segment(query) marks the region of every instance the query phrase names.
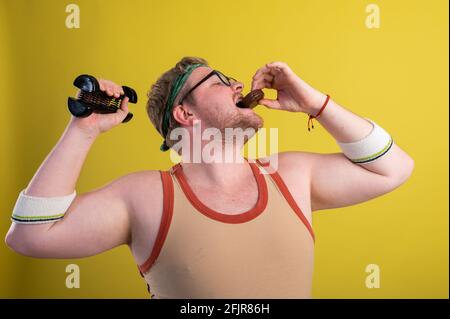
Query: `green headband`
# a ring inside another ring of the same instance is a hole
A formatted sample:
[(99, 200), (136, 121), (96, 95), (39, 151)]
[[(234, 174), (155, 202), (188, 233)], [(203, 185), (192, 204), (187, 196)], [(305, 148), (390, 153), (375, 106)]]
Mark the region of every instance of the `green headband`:
[(168, 132), (170, 116), (172, 112), (174, 102), (176, 97), (192, 72), (197, 68), (206, 65), (202, 64), (192, 64), (187, 67), (184, 72), (177, 77), (172, 86), (170, 92), (169, 97), (167, 101), (161, 126), (162, 133), (164, 138), (163, 144), (159, 147), (161, 151), (166, 151), (170, 149), (165, 141), (166, 136)]

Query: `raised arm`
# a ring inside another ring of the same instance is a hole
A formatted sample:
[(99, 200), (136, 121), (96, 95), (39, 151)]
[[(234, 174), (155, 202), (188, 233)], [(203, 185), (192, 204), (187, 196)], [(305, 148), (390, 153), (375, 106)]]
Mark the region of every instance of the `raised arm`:
[(406, 181), (412, 173), (414, 166), (414, 160), (394, 142), (392, 136), (373, 121), (359, 116), (340, 106), (328, 96), (316, 90), (295, 74), (285, 62), (273, 62), (266, 65), (258, 70), (253, 78), (252, 89), (268, 88), (277, 90), (277, 100), (264, 99), (259, 102), (269, 108), (294, 112), (301, 112), (310, 115), (309, 125), (315, 118), (332, 135), (343, 151), (342, 153), (326, 154), (319, 154), (303, 152), (288, 152), (280, 154), (280, 174), (287, 180), (287, 184), (296, 198), (296, 193), (304, 191), (301, 187), (301, 180), (306, 175), (310, 182), (311, 210), (320, 210), (347, 206), (363, 202), (391, 191)]
[[(322, 154), (309, 154), (311, 165), (311, 205), (313, 211), (348, 206), (366, 201), (392, 191), (404, 183), (411, 176), (414, 166), (414, 160), (394, 142), (392, 137), (388, 137), (386, 132), (384, 141), (380, 132), (381, 128), (376, 126), (369, 121), (347, 110), (332, 100), (330, 100), (325, 112), (317, 119), (347, 154), (342, 153)], [(354, 159), (354, 151), (370, 149), (372, 144), (385, 145), (385, 146), (375, 146), (377, 151), (367, 152), (363, 159)], [(366, 155), (374, 153), (371, 157)]]
[[(6, 244), (16, 252), (29, 256), (47, 258), (67, 258), (89, 256), (109, 249), (130, 242), (130, 205), (127, 190), (134, 174), (131, 174), (120, 178), (98, 189), (76, 196), (66, 211), (64, 217), (56, 222), (39, 224), (21, 224), (13, 222), (5, 238)], [(128, 112), (126, 97), (117, 113), (109, 114), (98, 114), (94, 113), (85, 118), (77, 118), (72, 116), (69, 123), (60, 139), (41, 165), (25, 190), (24, 194), (35, 198), (48, 198), (65, 196), (73, 193), (84, 162), (89, 151), (98, 135), (120, 124)], [(109, 81), (99, 80), (101, 90), (117, 97), (123, 92), (121, 87)]]

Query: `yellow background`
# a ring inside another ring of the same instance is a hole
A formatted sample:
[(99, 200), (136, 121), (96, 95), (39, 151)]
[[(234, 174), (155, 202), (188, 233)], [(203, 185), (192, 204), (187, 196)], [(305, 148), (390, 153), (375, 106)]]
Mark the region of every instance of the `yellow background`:
[[(79, 194), (133, 171), (152, 169), (166, 169), (172, 165), (168, 153), (159, 152), (160, 139), (145, 113), (146, 92), (161, 73), (173, 66), (181, 57), (191, 55), (205, 57), (212, 66), (244, 82), (247, 93), (254, 71), (269, 61), (285, 61), (303, 79), (355, 113), (372, 119), (391, 133), (396, 143), (415, 159), (415, 171), (407, 183), (391, 193), (359, 205), (314, 213), (314, 228), (317, 235), (313, 298), (448, 298), (448, 0), (417, 1), (405, 0), (252, 1), (33, 1), (0, 0), (0, 105), (1, 171), (0, 232), (2, 239), (10, 225), (9, 218), (18, 194), (28, 183), (41, 163), (59, 139), (69, 119), (66, 100), (77, 92), (71, 83), (78, 74), (87, 73), (133, 87), (139, 93), (139, 104), (129, 106), (135, 116), (132, 121), (99, 137), (89, 154), (77, 185)], [(127, 248), (123, 246), (94, 257), (74, 260), (47, 260), (22, 257), (0, 243), (0, 297), (16, 298), (41, 297), (81, 298), (102, 297), (148, 298), (147, 291)], [(259, 107), (257, 112), (265, 118), (265, 127), (279, 127), (280, 151), (301, 150), (326, 153), (340, 151), (334, 140), (319, 124), (312, 133), (307, 133), (307, 115), (269, 110)], [(65, 267), (72, 262), (81, 267), (81, 289), (65, 288)], [(381, 286), (378, 290), (365, 288), (365, 266), (373, 263), (381, 268)], [(70, 3), (78, 4), (81, 11), (81, 29), (67, 29), (65, 6)], [(370, 2), (380, 6), (381, 26), (378, 30), (365, 27), (366, 7)]]

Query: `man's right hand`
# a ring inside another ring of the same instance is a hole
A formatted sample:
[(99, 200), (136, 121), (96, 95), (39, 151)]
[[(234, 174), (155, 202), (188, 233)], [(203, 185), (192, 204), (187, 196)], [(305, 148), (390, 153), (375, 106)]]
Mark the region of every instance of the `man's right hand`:
[[(70, 125), (76, 127), (89, 136), (96, 136), (111, 129), (112, 128), (122, 123), (128, 113), (128, 97), (125, 97), (122, 101), (120, 108), (118, 109), (116, 113), (103, 114), (93, 113), (86, 118), (71, 116)], [(98, 79), (100, 90), (104, 92), (109, 96), (117, 98), (124, 93), (123, 88), (110, 80)], [(77, 96), (78, 96), (80, 91), (78, 91)]]

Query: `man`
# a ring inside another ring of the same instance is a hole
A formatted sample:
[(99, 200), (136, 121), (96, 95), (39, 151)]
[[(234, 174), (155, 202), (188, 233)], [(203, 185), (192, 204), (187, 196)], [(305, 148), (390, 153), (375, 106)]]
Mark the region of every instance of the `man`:
[[(171, 133), (179, 129), (187, 131), (188, 146), (178, 152), (183, 156), (183, 162), (164, 172), (150, 170), (128, 174), (103, 187), (77, 196), (75, 186), (87, 153), (98, 135), (120, 124), (128, 112), (126, 98), (116, 114), (93, 114), (85, 119), (72, 117), (63, 135), (18, 199), (12, 216), (13, 222), (6, 238), (7, 245), (18, 253), (43, 258), (77, 258), (94, 255), (123, 244), (129, 246), (154, 298), (310, 298), (313, 271), (314, 233), (311, 226), (313, 211), (349, 206), (366, 201), (391, 191), (403, 184), (412, 173), (414, 161), (394, 143), (390, 135), (373, 121), (362, 118), (340, 106), (328, 96), (314, 89), (297, 76), (284, 62), (267, 63), (254, 74), (251, 89), (277, 89), (277, 100), (261, 99), (259, 103), (269, 108), (310, 114), (310, 120), (316, 119), (336, 140), (343, 152), (332, 154), (318, 154), (298, 151), (275, 154), (257, 163), (243, 158), (240, 152), (244, 143), (236, 139), (220, 141), (224, 152), (217, 152), (213, 161), (189, 161), (185, 154), (195, 152), (194, 131), (199, 122), (203, 131), (214, 128), (223, 133), (227, 128), (260, 129), (263, 125), (263, 119), (250, 109), (237, 108), (236, 104), (242, 97), (243, 84), (212, 69), (204, 59), (185, 57), (158, 79), (149, 92), (147, 108), (150, 119), (164, 139), (161, 150), (175, 148), (180, 139)], [(100, 80), (101, 90), (117, 97), (123, 92), (121, 87), (107, 80)], [(233, 161), (224, 161), (220, 155), (231, 148), (234, 153)], [(200, 140), (200, 151), (207, 147), (207, 141)]]

